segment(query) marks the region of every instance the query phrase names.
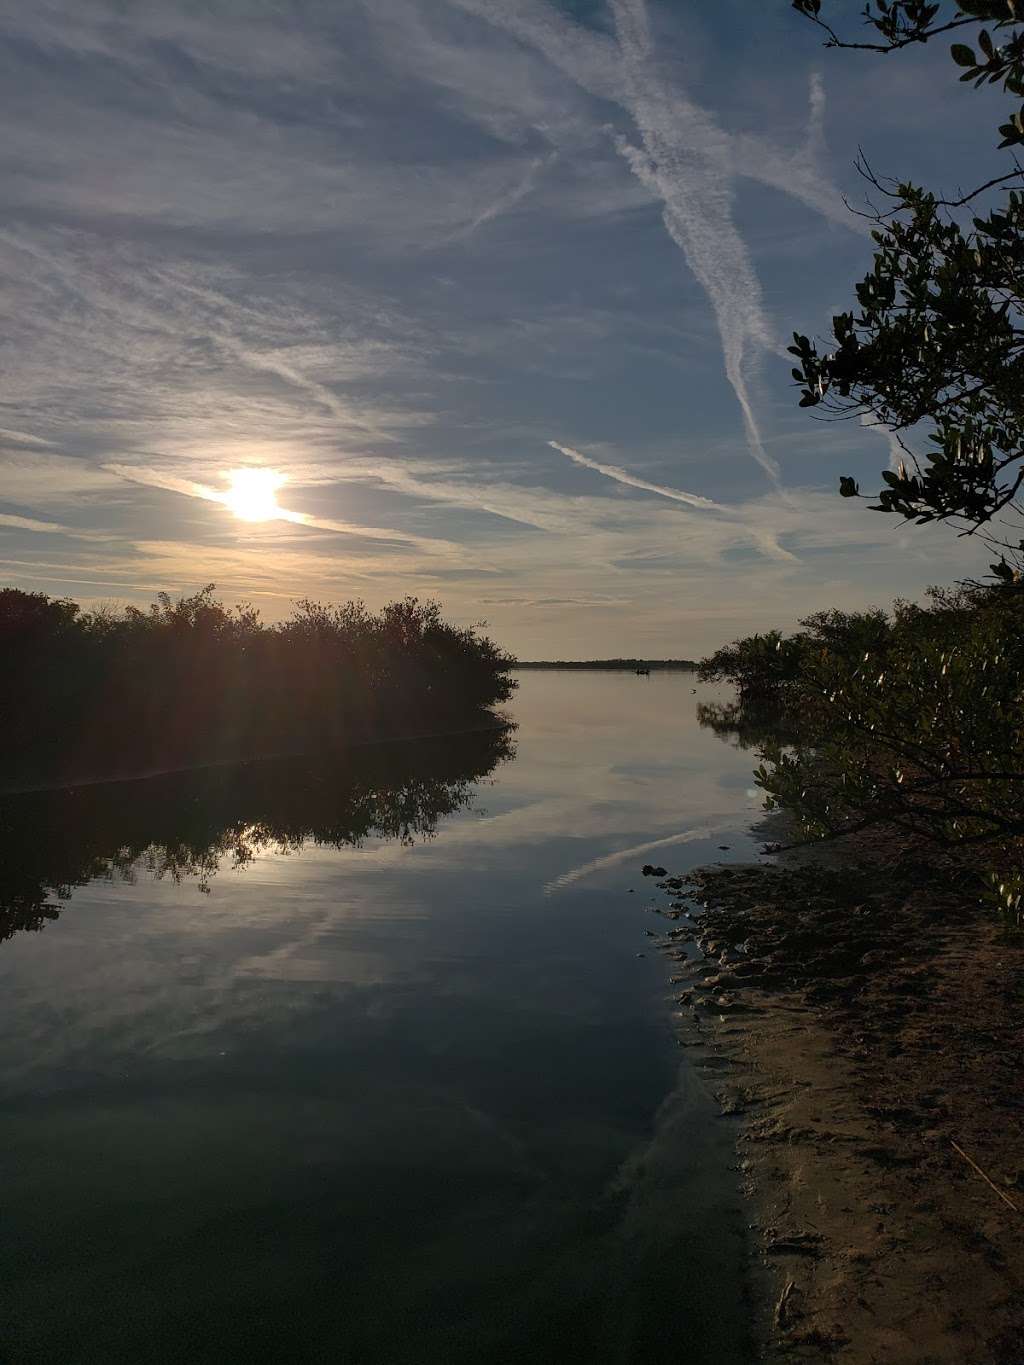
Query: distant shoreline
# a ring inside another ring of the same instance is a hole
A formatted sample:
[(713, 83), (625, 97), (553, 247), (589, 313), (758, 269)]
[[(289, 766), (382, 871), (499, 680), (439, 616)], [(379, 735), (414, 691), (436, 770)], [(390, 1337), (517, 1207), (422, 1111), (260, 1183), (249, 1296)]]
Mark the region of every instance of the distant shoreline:
[(519, 661), (513, 666), (511, 671), (528, 669), (614, 671), (632, 671), (639, 668), (651, 671), (695, 671), (698, 667), (697, 661), (684, 659), (609, 659), (603, 660), (535, 661)]

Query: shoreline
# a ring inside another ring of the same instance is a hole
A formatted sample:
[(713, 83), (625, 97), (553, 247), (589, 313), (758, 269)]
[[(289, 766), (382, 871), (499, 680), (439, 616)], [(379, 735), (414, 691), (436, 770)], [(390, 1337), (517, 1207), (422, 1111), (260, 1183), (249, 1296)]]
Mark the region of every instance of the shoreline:
[[(755, 1327), (763, 1359), (867, 1365), (1020, 1365), (1024, 1358), (1024, 1104), (1018, 1076), (1024, 1040), (1024, 936), (1009, 937), (948, 870), (941, 875), (908, 857), (894, 865), (885, 840), (860, 839), (790, 850), (771, 864), (717, 864), (659, 882), (672, 901), (655, 909), (672, 923), (658, 945), (673, 960), (679, 1039), (706, 1078), (723, 1114), (737, 1121), (738, 1170), (753, 1217), (753, 1287), (763, 1303)], [(757, 830), (776, 836), (778, 817)]]
[[(65, 791), (87, 787), (142, 782), (171, 776), (250, 764), (318, 756), (323, 758), (323, 750), (316, 751), (304, 748), (247, 753), (176, 765), (164, 766), (137, 771), (55, 779), (26, 785), (16, 778), (11, 786), (0, 779), (0, 799), (16, 796)], [(340, 755), (350, 750), (385, 744), (409, 743), (450, 738), (516, 728), (513, 721), (494, 714), (491, 722), (461, 728), (366, 736), (330, 746), (332, 754)]]

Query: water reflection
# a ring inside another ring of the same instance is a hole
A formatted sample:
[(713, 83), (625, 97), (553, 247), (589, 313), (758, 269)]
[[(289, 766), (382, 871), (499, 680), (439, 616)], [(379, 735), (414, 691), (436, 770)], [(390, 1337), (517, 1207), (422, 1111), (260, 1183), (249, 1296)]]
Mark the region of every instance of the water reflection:
[(115, 876), (131, 882), (140, 871), (154, 879), (193, 880), (206, 892), (219, 868), (241, 868), (266, 851), (296, 852), (309, 843), (336, 849), (359, 846), (366, 838), (390, 839), (406, 845), (434, 836), (439, 821), (470, 804), (475, 784), (514, 754), (511, 726), (415, 742), (368, 745), (323, 758), (279, 759), (222, 766), (143, 780), (0, 797), (0, 942), (22, 931), (37, 931), (56, 918), (75, 888), (98, 878)]
[(769, 743), (781, 743), (785, 745), (795, 742), (794, 727), (780, 712), (778, 708), (744, 705), (735, 701), (698, 703), (696, 710), (698, 723), (725, 742), (742, 751), (759, 750)]
[[(514, 702), (516, 761), (499, 734), (364, 754), (354, 769), (282, 764), (1, 804), (3, 903), (33, 918), (73, 890), (70, 907), (42, 933), (18, 933), (0, 948), (0, 1138), (6, 1165), (0, 1245), (5, 1364), (190, 1361), (190, 1365), (336, 1360), (351, 1365), (477, 1365), (495, 1360), (557, 1365), (747, 1365), (743, 1296), (744, 1213), (735, 1190), (733, 1133), (672, 1038), (670, 973), (644, 929), (659, 926), (639, 867), (748, 856), (750, 760), (698, 726), (687, 676), (543, 674), (525, 677)], [(474, 800), (477, 773), (494, 777)]]

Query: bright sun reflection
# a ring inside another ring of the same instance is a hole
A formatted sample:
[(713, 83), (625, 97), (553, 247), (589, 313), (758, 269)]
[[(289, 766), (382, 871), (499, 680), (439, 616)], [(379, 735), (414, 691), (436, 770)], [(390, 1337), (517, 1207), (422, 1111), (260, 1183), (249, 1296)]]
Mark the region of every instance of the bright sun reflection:
[(284, 475), (273, 469), (259, 468), (248, 468), (229, 471), (230, 486), (223, 496), (224, 504), (240, 519), (252, 522), (264, 521), (280, 516), (282, 511), (277, 502), (276, 493), (286, 480)]

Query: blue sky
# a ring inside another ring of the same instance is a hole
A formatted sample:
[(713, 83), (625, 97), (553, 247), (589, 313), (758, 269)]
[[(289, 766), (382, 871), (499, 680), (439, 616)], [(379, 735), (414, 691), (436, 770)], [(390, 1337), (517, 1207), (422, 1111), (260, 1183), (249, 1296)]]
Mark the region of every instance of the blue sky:
[[(891, 456), (884, 436), (849, 425), (820, 425), (796, 408), (784, 347), (792, 330), (824, 331), (871, 257), (865, 226), (842, 203), (864, 193), (851, 164), (861, 144), (878, 169), (950, 188), (998, 173), (991, 102), (959, 86), (944, 47), (882, 60), (822, 49), (814, 29), (778, 0), (403, 0), (1, 1), (0, 82), (4, 206), (0, 227), (0, 580), (89, 602), (145, 600), (215, 581), (225, 600), (251, 600), (272, 620), (299, 598), (384, 600), (409, 593), (438, 597), (460, 623), (486, 618), (496, 638), (524, 656), (693, 655), (747, 630), (785, 625), (817, 607), (883, 602), (984, 567), (987, 555), (942, 528), (906, 528), (834, 494), (840, 472), (873, 484)], [(278, 501), (294, 518), (244, 522), (218, 499), (234, 469), (279, 470)]]

